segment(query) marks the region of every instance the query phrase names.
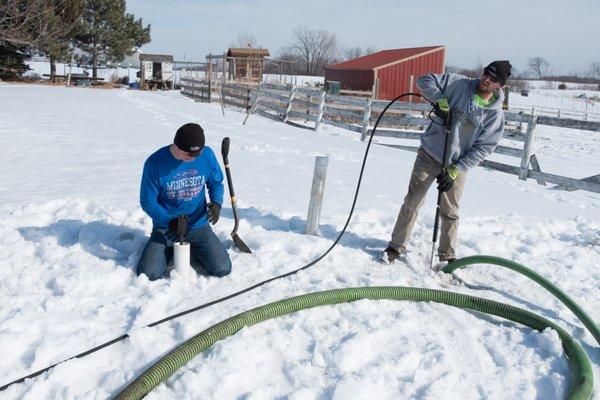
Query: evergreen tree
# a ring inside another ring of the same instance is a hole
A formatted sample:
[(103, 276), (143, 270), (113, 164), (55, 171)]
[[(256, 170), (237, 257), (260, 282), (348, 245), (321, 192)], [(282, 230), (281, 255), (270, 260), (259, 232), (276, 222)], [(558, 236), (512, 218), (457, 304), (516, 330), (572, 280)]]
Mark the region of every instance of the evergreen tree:
[(14, 79), (28, 69), (24, 63), (24, 58), (30, 53), (44, 53), (50, 56), (51, 60), (62, 55), (67, 49), (83, 8), (84, 0), (0, 0), (0, 49), (1, 55), (0, 62), (2, 79)]
[(30, 68), (24, 63), (24, 59), (28, 56), (27, 51), (27, 46), (18, 46), (2, 40), (0, 40), (0, 80), (13, 80), (17, 79)]
[(55, 9), (60, 11), (50, 16), (52, 23), (57, 25), (70, 27), (70, 29), (63, 29), (61, 32), (38, 45), (36, 49), (48, 57), (50, 61), (50, 75), (56, 75), (56, 62), (67, 61), (72, 50), (71, 45), (75, 37), (82, 28), (81, 18), (86, 0), (51, 0)]
[(82, 21), (82, 28), (75, 39), (75, 45), (85, 53), (79, 60), (91, 64), (93, 69), (93, 77), (97, 77), (97, 67), (102, 63), (122, 61), (125, 57), (134, 53), (137, 48), (150, 41), (150, 24), (144, 26), (141, 18), (136, 20), (134, 15), (127, 13), (125, 0), (86, 0)]

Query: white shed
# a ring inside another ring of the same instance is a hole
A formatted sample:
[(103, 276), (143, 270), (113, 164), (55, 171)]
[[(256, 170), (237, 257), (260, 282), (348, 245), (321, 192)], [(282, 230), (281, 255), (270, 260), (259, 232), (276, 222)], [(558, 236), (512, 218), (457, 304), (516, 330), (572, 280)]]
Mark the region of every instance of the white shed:
[(140, 87), (143, 89), (151, 89), (155, 88), (166, 89), (171, 89), (173, 86), (173, 55), (144, 54), (140, 54)]

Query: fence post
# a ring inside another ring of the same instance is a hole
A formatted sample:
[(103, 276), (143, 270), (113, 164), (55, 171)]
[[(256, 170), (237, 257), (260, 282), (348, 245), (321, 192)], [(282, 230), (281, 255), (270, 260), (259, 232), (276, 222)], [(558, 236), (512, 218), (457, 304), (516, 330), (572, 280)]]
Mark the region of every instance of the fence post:
[[(310, 112), (310, 106), (307, 106), (306, 113), (306, 117), (305, 122), (306, 124), (309, 120)], [(312, 103), (312, 97), (309, 93), (308, 96), (308, 103)]]
[(523, 125), (524, 114), (523, 111), (521, 111), (518, 113), (519, 117), (519, 123), (518, 127), (519, 133), (522, 133)]
[(380, 83), (378, 78), (376, 77), (374, 80), (373, 91), (372, 98), (374, 99), (378, 99), (379, 95), (379, 85)]
[(209, 62), (208, 69), (208, 78), (210, 82), (212, 79), (212, 53), (209, 53), (208, 57), (207, 57)]
[(217, 87), (219, 91), (219, 95), (222, 112), (223, 116), (225, 116), (225, 110), (224, 97), (224, 93), (222, 85), (219, 85), (218, 81), (217, 83)]
[(363, 115), (362, 123), (361, 136), (361, 141), (365, 140), (368, 134), (369, 128), (369, 124), (372, 111), (372, 104), (373, 100), (368, 98), (365, 102), (365, 107)]
[(537, 116), (530, 116), (528, 123), (527, 130), (524, 143), (523, 157), (521, 161), (521, 168), (519, 176), (520, 180), (527, 180), (530, 161), (530, 158), (532, 154), (535, 135), (535, 129), (537, 121)]
[(295, 96), (296, 90), (296, 86), (292, 85), (290, 92), (290, 94), (286, 108), (283, 117), (282, 122), (285, 123), (288, 121), (290, 112), (292, 107), (292, 103)]
[(311, 195), (310, 200), (307, 219), (306, 234), (312, 235), (316, 235), (319, 222), (321, 209), (323, 198), (326, 177), (328, 162), (328, 157), (322, 156), (317, 156), (315, 159), (315, 165), (311, 191)]
[[(245, 125), (249, 117), (255, 110), (258, 104), (261, 90), (262, 90), (264, 83), (265, 82), (261, 82), (258, 86), (256, 90), (254, 101), (251, 106), (247, 109), (247, 114), (243, 122), (243, 125)], [(248, 101), (250, 101), (250, 90), (248, 90)]]
[(246, 110), (248, 113), (248, 111), (251, 107), (251, 89), (247, 89), (246, 104)]
[(320, 127), (322, 121), (324, 110), (326, 95), (325, 89), (321, 92), (318, 110), (317, 120), (315, 126), (315, 131), (318, 131)]

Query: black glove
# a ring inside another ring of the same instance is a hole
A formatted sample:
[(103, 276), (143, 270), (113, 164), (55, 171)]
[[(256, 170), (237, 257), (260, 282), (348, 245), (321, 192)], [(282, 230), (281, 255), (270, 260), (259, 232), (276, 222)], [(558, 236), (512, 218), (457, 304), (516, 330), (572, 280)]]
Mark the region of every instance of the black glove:
[(216, 224), (219, 218), (220, 214), (221, 206), (217, 203), (208, 203), (207, 208), (208, 216), (208, 220), (212, 225)]
[(443, 169), (441, 173), (436, 178), (438, 185), (438, 190), (442, 192), (447, 192), (452, 186), (454, 181), (458, 176), (460, 172), (457, 166), (453, 164), (453, 165)]
[(439, 99), (437, 102), (432, 104), (433, 109), (433, 113), (443, 121), (443, 125), (448, 129), (450, 129), (452, 124), (452, 115), (450, 107), (448, 103), (447, 99)]
[(182, 241), (184, 236), (188, 233), (188, 219), (187, 215), (181, 215), (175, 218), (174, 218), (169, 221), (169, 233), (176, 235), (178, 241)]

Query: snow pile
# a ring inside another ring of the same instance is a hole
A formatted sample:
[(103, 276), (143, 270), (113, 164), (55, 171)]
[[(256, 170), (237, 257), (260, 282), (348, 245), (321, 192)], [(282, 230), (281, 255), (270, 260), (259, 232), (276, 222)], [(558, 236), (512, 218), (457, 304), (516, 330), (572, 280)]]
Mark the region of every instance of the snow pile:
[[(528, 279), (502, 268), (479, 266), (460, 271), (454, 282), (428, 269), (435, 199), (433, 191), (426, 200), (411, 239), (407, 265), (382, 266), (374, 258), (386, 244), (407, 186), (415, 154), (378, 146), (372, 148), (354, 218), (337, 248), (317, 266), (223, 303), (152, 328), (142, 327), (166, 316), (231, 293), (310, 262), (328, 248), (347, 218), (365, 146), (358, 134), (324, 125), (318, 134), (254, 116), (242, 127), (243, 114), (229, 109), (223, 118), (219, 105), (195, 103), (174, 92), (149, 92), (2, 84), (0, 88), (0, 138), (4, 146), (4, 167), (0, 176), (0, 270), (0, 385), (129, 332), (131, 338), (79, 360), (72, 360), (2, 393), (3, 398), (108, 398), (180, 342), (223, 319), (256, 306), (298, 294), (334, 288), (371, 285), (400, 285), (445, 289), (493, 299), (526, 308), (559, 323), (590, 351), (597, 382), (600, 362), (595, 341), (568, 309)], [(148, 398), (286, 398), (295, 399), (390, 398), (562, 398), (571, 383), (566, 361), (555, 332), (538, 333), (508, 322), (435, 304), (363, 301), (309, 310), (244, 329), (195, 359), (150, 394)], [(215, 232), (228, 247), (234, 272), (222, 279), (200, 276), (196, 283), (176, 278), (151, 282), (135, 275), (135, 264), (151, 229), (151, 220), (140, 210), (137, 199), (142, 165), (146, 157), (159, 147), (169, 143), (179, 125), (192, 121), (200, 123), (207, 134), (207, 144), (218, 152), (222, 137), (231, 136), (230, 162), (241, 216), (239, 234), (254, 252), (245, 255), (233, 250), (230, 235), (234, 220), (227, 200)], [(459, 255), (492, 254), (526, 264), (559, 285), (598, 321), (600, 317), (600, 272), (595, 266), (600, 255), (600, 195), (586, 192), (564, 192), (479, 167), (471, 172), (462, 203)], [(580, 177), (598, 174), (600, 142), (596, 133), (539, 127), (537, 153), (543, 170)], [(316, 155), (330, 155), (319, 237), (303, 235), (314, 161)]]

